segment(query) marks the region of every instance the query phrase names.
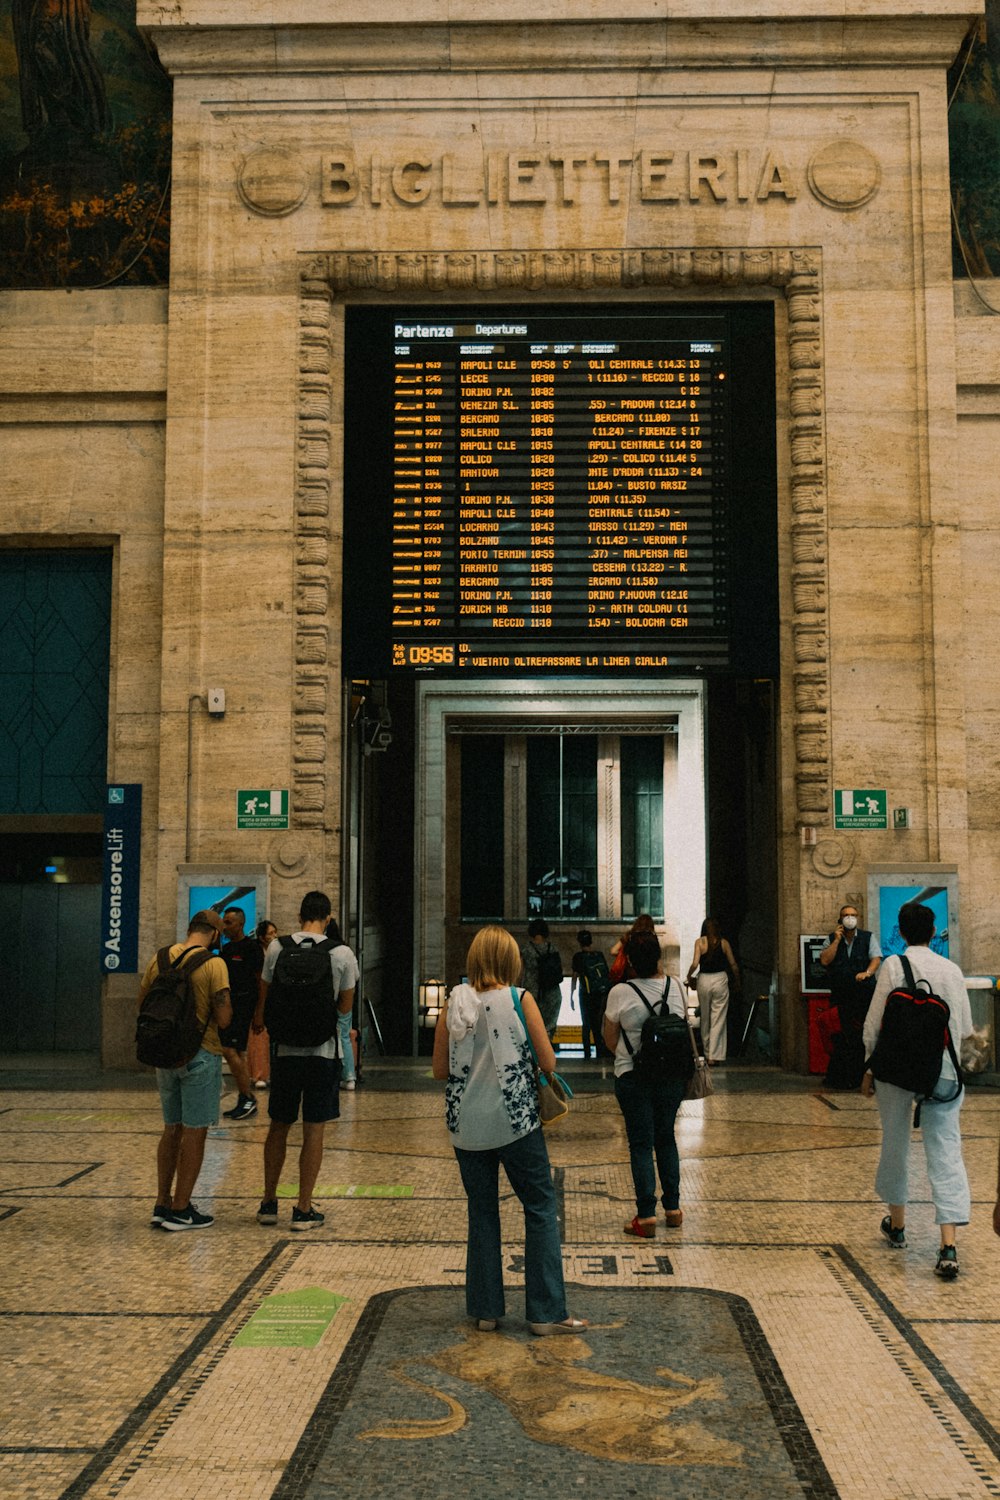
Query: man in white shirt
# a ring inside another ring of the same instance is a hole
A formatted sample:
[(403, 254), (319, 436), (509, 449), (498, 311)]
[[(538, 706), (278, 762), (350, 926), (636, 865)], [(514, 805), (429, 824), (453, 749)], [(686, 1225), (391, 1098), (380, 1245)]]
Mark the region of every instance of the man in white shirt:
[[(953, 1280), (959, 1273), (956, 1245), (956, 1226), (969, 1222), (970, 1191), (962, 1154), (959, 1116), (964, 1090), (951, 1099), (957, 1076), (947, 1049), (943, 1051), (941, 1073), (932, 1101), (924, 1104), (920, 1117), (925, 1155), (941, 1245), (934, 1271), (943, 1279)], [(891, 1083), (875, 1080), (869, 1067), (860, 1086), (865, 1097), (876, 1096), (882, 1123), (882, 1148), (876, 1176), (876, 1191), (891, 1210), (879, 1226), (892, 1248), (905, 1249), (905, 1216), (908, 1188), (908, 1155), (916, 1095)], [(961, 968), (929, 947), (935, 929), (934, 914), (929, 906), (911, 902), (900, 907), (899, 926), (915, 981), (926, 980), (933, 992), (946, 1002), (950, 1011), (949, 1029), (956, 1055), (973, 1026), (968, 994)], [(864, 1027), (865, 1055), (870, 1059), (879, 1037), (887, 995), (904, 983), (904, 968), (898, 956), (893, 955), (883, 961)]]

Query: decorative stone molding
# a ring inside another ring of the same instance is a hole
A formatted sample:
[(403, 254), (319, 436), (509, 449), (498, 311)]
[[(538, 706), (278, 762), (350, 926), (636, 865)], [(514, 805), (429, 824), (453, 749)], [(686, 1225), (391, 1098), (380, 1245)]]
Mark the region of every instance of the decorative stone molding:
[[(783, 294), (787, 310), (791, 570), (791, 650), (796, 800), (799, 818), (814, 822), (830, 810), (829, 705), (829, 641), (827, 607), (827, 515), (824, 417), (821, 254), (811, 249), (661, 248), (615, 250), (593, 249), (420, 252), (337, 251), (311, 256), (301, 278), (297, 520), (298, 555), (295, 598), (299, 629), (297, 635), (296, 732), (303, 727), (325, 729), (326, 678), (320, 696), (316, 674), (318, 639), (306, 634), (330, 607), (323, 594), (327, 569), (314, 542), (329, 535), (332, 296), (497, 293), (511, 294), (645, 288), (716, 288), (722, 296), (756, 287), (773, 287)], [(311, 777), (293, 801), (296, 824), (321, 823), (325, 802), (315, 809), (316, 789)], [(314, 655), (306, 662), (300, 655), (302, 641), (310, 639)]]
[(396, 295), (423, 292), (624, 289), (646, 286), (683, 287), (696, 285), (729, 288), (773, 285), (785, 290), (797, 344), (814, 352), (819, 335), (820, 303), (820, 258), (817, 252), (803, 250), (701, 249), (433, 252), (332, 252), (311, 260), (313, 275), (325, 261), (329, 286), (339, 295), (371, 291)]
[(283, 833), (272, 841), (269, 851), (269, 861), (272, 872), (278, 876), (287, 879), (296, 878), (302, 874), (308, 862), (308, 851), (295, 838)]
[(329, 540), (332, 477), (331, 430), (333, 384), (332, 309), (325, 262), (310, 262), (300, 279), (296, 456), (294, 609), (296, 622), (291, 815), (293, 827), (324, 827), (327, 804), (326, 772), (330, 632), (328, 626), (329, 602)]
[(833, 879), (840, 879), (850, 871), (855, 861), (855, 846), (849, 838), (827, 838), (819, 841), (811, 852), (813, 866), (817, 873), (826, 878)]

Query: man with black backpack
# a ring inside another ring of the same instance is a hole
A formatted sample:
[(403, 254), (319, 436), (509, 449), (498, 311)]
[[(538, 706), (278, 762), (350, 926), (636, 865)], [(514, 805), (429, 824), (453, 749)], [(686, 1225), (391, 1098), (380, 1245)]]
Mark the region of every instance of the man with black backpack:
[(273, 1048), (269, 1100), (270, 1125), (264, 1148), (264, 1193), (256, 1219), (264, 1226), (278, 1223), (277, 1187), (286, 1156), (288, 1133), (301, 1112), (303, 1137), (299, 1160), (298, 1201), (292, 1211), (291, 1230), (305, 1230), (321, 1226), (325, 1217), (312, 1206), (312, 1195), (322, 1163), (325, 1123), (339, 1117), (339, 1085), (341, 1070), (338, 1037), (338, 1015), (351, 1013), (359, 971), (352, 949), (326, 936), (332, 906), (325, 893), (311, 890), (301, 901), (299, 930), (288, 937), (275, 939), (266, 950), (261, 978), (261, 994), (254, 1020), (254, 1030), (267, 1029)]
[(218, 1030), (229, 1025), (232, 1015), (228, 974), (224, 962), (211, 952), (223, 926), (215, 910), (202, 910), (191, 918), (186, 941), (160, 950), (148, 964), (140, 985), (137, 1027), (137, 1054), (139, 1061), (155, 1066), (164, 1126), (157, 1150), (157, 1195), (150, 1226), (172, 1231), (209, 1227), (215, 1220), (196, 1209), (190, 1200), (202, 1165), (208, 1128), (217, 1123), (221, 1090), (222, 1046)]
[(902, 956), (892, 955), (883, 962), (863, 1031), (868, 1066), (861, 1085), (864, 1097), (876, 1096), (882, 1123), (882, 1148), (874, 1186), (890, 1210), (879, 1226), (891, 1249), (905, 1249), (905, 1215), (908, 1192), (908, 1159), (912, 1127), (921, 1125), (928, 1176), (941, 1240), (934, 1273), (948, 1281), (960, 1274), (955, 1243), (956, 1226), (968, 1223), (971, 1193), (963, 1160), (959, 1116), (963, 1092), (958, 1058), (962, 1041), (973, 1029), (968, 993), (960, 967), (929, 947), (935, 931), (934, 913), (929, 906), (908, 902), (899, 908), (899, 929), (908, 944)]
[(521, 947), (524, 986), (535, 999), (550, 1039), (554, 1037), (558, 1023), (562, 1000), (561, 985), (563, 977), (562, 961), (558, 949), (549, 941), (549, 928), (544, 919), (538, 918), (530, 922), (528, 928), (529, 942)]
[(604, 953), (592, 947), (592, 935), (584, 928), (577, 933), (579, 948), (572, 958), (573, 987), (579, 999), (581, 1022), (581, 1036), (585, 1061), (591, 1057), (591, 1037), (598, 1060), (612, 1056), (604, 1044), (602, 1031), (604, 1012), (610, 988), (610, 972)]

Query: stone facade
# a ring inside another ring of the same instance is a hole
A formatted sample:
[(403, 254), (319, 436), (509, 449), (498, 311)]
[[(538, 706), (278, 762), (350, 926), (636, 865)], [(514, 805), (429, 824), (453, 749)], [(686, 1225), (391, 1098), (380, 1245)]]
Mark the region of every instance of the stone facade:
[[(28, 536), (109, 534), (120, 548), (111, 770), (148, 787), (143, 948), (173, 918), (178, 865), (191, 860), (269, 863), (274, 920), (287, 925), (304, 884), (338, 891), (343, 877), (340, 634), (343, 305), (351, 300), (772, 300), (776, 310), (780, 599), (778, 990), (783, 1062), (804, 1063), (795, 935), (824, 929), (842, 899), (862, 899), (870, 862), (947, 862), (960, 870), (966, 970), (1000, 969), (992, 927), (1000, 870), (993, 844), (997, 712), (988, 664), (996, 626), (990, 586), (998, 537), (994, 456), (1000, 415), (1000, 340), (994, 320), (953, 305), (944, 75), (976, 8), (939, 3), (819, 5), (809, 0), (740, 8), (690, 3), (643, 7), (620, 0), (393, 4), (307, 0), (274, 6), (255, 0), (139, 0), (138, 13), (175, 80), (172, 272), (168, 312), (151, 294), (11, 296), (3, 348), (9, 451), (53, 480), (12, 495), (3, 530)], [(891, 804), (912, 809), (908, 832), (833, 833), (833, 787), (887, 786)], [(238, 834), (231, 822), (233, 788), (249, 784), (291, 787), (292, 828), (282, 836)], [(225, 720), (195, 715), (190, 808), (186, 805), (190, 703), (214, 675), (228, 690)], [(92, 458), (70, 515), (61, 482), (82, 432)], [(125, 979), (108, 997), (105, 1054), (120, 1056)], [(161, 588), (164, 606), (133, 629), (130, 602)], [(238, 638), (240, 675), (226, 665)]]

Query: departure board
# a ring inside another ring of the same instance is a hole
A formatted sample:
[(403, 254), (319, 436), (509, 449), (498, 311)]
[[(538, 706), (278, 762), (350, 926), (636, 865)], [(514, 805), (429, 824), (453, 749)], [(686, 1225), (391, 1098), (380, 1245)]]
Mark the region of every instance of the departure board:
[(731, 383), (729, 318), (723, 313), (678, 316), (652, 306), (593, 312), (564, 309), (396, 309), (370, 326), (354, 362), (366, 371), (367, 400), (349, 408), (348, 445), (376, 484), (363, 483), (367, 526), (355, 515), (354, 526), (383, 556), (378, 585), (362, 610), (380, 644), (381, 670), (449, 673), (664, 672), (728, 669), (731, 643)]

